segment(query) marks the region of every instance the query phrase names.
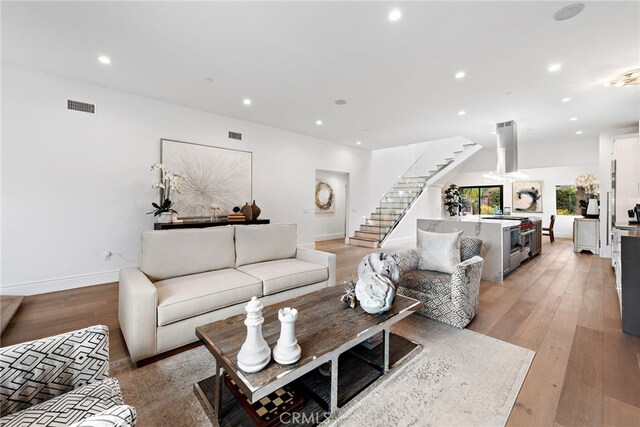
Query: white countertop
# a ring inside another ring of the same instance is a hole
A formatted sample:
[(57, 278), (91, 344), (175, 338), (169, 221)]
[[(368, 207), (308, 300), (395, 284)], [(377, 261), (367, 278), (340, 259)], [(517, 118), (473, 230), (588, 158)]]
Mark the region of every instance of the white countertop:
[(426, 220), (439, 221), (464, 222), (474, 223), (493, 224), (499, 225), (502, 227), (510, 227), (520, 225), (521, 221), (519, 220), (506, 220), (484, 219), (477, 215), (464, 215), (466, 216), (453, 217), (431, 218), (426, 218)]

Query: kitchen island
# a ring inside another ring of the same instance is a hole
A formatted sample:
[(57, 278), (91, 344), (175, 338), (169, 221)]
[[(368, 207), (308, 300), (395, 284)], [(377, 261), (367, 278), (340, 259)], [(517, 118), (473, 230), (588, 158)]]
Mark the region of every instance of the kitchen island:
[[(480, 238), (483, 242), (483, 246), (481, 255), (484, 259), (482, 279), (498, 283), (502, 283), (505, 276), (513, 271), (524, 261), (541, 253), (541, 239), (542, 223), (540, 218), (534, 217), (529, 218), (523, 217), (495, 217), (491, 219), (473, 215), (458, 217), (423, 219), (417, 219), (417, 229), (432, 232), (450, 232), (463, 231), (464, 236)], [(534, 225), (526, 231), (520, 231), (520, 226), (526, 221), (522, 220), (528, 220)]]

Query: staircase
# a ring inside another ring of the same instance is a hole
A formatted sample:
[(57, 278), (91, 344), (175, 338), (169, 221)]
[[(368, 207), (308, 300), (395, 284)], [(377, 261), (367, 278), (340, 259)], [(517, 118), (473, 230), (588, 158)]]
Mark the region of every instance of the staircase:
[(481, 149), (481, 146), (466, 139), (467, 143), (454, 147), (450, 153), (435, 165), (429, 163), (428, 153), (426, 152), (422, 155), (382, 198), (375, 209), (354, 234), (355, 235), (347, 240), (350, 245), (374, 248), (378, 248), (400, 222), (415, 202), (429, 185), (439, 181), (458, 167), (472, 155)]

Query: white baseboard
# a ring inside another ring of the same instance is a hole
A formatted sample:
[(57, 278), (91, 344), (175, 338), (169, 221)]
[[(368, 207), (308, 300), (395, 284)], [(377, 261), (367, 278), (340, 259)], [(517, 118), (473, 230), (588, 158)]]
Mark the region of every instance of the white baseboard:
[(65, 290), (113, 282), (117, 282), (119, 278), (119, 270), (86, 274), (46, 280), (5, 285), (0, 286), (0, 295), (33, 295)]
[(409, 236), (397, 238), (393, 238), (389, 239), (382, 244), (382, 248), (411, 248), (416, 246), (416, 235), (412, 236)]
[(328, 240), (341, 239), (345, 238), (345, 234), (343, 233), (329, 233), (331, 234), (326, 234), (314, 236), (315, 241), (321, 241)]

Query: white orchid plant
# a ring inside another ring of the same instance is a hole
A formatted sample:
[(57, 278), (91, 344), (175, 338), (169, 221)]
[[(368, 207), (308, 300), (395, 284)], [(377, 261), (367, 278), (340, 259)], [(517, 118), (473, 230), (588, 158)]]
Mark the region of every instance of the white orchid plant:
[(582, 189), (589, 195), (595, 193), (599, 186), (599, 185), (595, 176), (591, 174), (580, 174), (576, 179), (575, 183), (577, 188)]
[(159, 190), (159, 203), (152, 203), (154, 210), (147, 213), (157, 216), (163, 213), (178, 213), (172, 208), (173, 204), (170, 199), (171, 192), (173, 189), (176, 193), (181, 194), (181, 188), (186, 179), (185, 175), (169, 171), (165, 167), (162, 163), (154, 163), (149, 170), (154, 171), (160, 171), (161, 175), (160, 182), (153, 183), (152, 188)]

